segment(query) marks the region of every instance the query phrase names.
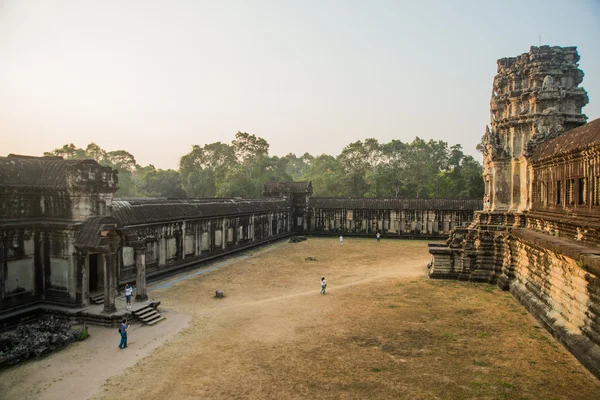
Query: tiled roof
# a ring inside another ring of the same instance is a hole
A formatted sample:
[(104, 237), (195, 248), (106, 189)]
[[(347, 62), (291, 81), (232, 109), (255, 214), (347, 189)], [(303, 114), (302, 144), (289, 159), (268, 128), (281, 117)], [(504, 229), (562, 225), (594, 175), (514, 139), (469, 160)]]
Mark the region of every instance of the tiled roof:
[(483, 210), (483, 200), (479, 199), (410, 199), (388, 198), (384, 199), (378, 198), (325, 198), (311, 197), (309, 201), (309, 207), (320, 208), (370, 209), (409, 210)]
[(556, 155), (570, 153), (582, 149), (591, 145), (600, 143), (600, 118), (592, 121), (586, 124), (568, 131), (562, 135), (539, 145), (534, 151), (533, 156), (533, 161), (539, 161)]
[(57, 157), (35, 157), (16, 155), (11, 154), (6, 157), (0, 157), (0, 186), (17, 186), (21, 187), (30, 186), (42, 187), (63, 188), (68, 187), (67, 176), (71, 168), (86, 165), (97, 165), (97, 162), (93, 160), (67, 160)]
[(167, 200), (163, 199), (127, 200), (112, 201), (112, 215), (120, 221), (124, 227), (135, 225), (161, 222), (234, 215), (272, 211), (283, 211), (288, 210), (290, 206), (287, 200), (276, 198), (260, 198), (256, 199), (203, 199)]
[(75, 241), (75, 246), (89, 248), (94, 248), (108, 244), (105, 237), (104, 239), (101, 235), (101, 231), (108, 228), (113, 229), (119, 227), (119, 222), (115, 218), (104, 216), (95, 216), (87, 219), (81, 224), (76, 226)]

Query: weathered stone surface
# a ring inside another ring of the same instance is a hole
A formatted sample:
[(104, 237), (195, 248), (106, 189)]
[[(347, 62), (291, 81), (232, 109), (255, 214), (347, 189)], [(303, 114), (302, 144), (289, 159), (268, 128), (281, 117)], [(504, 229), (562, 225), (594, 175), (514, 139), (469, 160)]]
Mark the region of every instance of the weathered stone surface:
[(429, 245), (433, 260), (428, 272), (431, 278), (465, 279), (493, 283), (510, 292), (563, 344), (593, 373), (600, 378), (600, 172), (600, 119), (584, 125), (587, 117), (580, 110), (589, 101), (586, 92), (579, 87), (584, 73), (577, 68), (578, 55), (575, 49), (543, 46), (518, 57), (499, 60), (491, 102), (492, 122), (483, 139), (485, 191), (490, 200), (483, 211), (477, 212), (471, 226), (453, 231), (446, 246)]
[(7, 365), (12, 365), (31, 357), (42, 356), (67, 345), (79, 339), (81, 335), (81, 329), (72, 329), (72, 322), (49, 318), (35, 323), (22, 325), (8, 332), (0, 333), (0, 367)]
[(292, 236), (289, 241), (289, 243), (298, 243), (304, 241), (305, 241), (308, 239), (304, 236)]
[(494, 79), (491, 102), (491, 128), (487, 127), (482, 140), (481, 148), (484, 153), (484, 179), (486, 183), (486, 196), (490, 202), (489, 211), (525, 211), (531, 207), (531, 199), (528, 195), (531, 182), (529, 159), (537, 147), (544, 142), (585, 123), (587, 118), (580, 110), (590, 101), (584, 89), (578, 87), (583, 78), (583, 73), (578, 67), (579, 56), (575, 47), (556, 47), (543, 46), (531, 48), (529, 52), (516, 57), (498, 59), (498, 73)]

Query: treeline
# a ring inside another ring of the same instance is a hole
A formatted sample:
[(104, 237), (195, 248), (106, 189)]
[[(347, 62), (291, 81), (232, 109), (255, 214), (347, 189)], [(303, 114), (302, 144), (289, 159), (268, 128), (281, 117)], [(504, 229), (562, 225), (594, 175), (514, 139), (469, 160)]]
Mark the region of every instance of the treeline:
[(119, 170), (119, 189), (115, 195), (122, 197), (167, 197), (171, 198), (218, 197), (260, 197), (262, 185), (269, 181), (300, 181), (309, 180), (313, 182), (314, 196), (385, 197), (424, 198), (482, 198), (484, 193), (481, 164), (469, 156), (464, 154), (460, 145), (449, 146), (443, 141), (425, 141), (417, 137), (409, 144), (395, 139), (388, 143), (381, 143), (372, 138), (352, 143), (345, 147), (337, 157), (325, 154), (314, 156), (307, 153), (299, 157), (292, 153), (283, 157), (269, 156), (269, 144), (262, 138), (239, 131), (231, 143), (216, 142), (202, 146), (194, 145), (191, 151), (180, 158), (179, 170), (168, 170), (156, 169), (153, 165), (143, 166), (138, 165), (133, 155), (125, 150), (105, 151), (92, 142), (84, 149), (69, 144), (44, 154), (79, 159), (90, 158)]

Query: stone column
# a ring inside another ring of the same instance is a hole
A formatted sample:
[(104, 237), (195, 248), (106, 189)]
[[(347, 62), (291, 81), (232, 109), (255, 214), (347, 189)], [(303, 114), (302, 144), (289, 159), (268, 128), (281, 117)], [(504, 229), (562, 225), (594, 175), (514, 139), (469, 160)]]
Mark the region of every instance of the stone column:
[(273, 236), (272, 227), (273, 215), (272, 211), (268, 216), (268, 228), (267, 233), (268, 231), (268, 237), (269, 237)]
[(224, 217), (222, 221), (222, 232), (221, 237), (222, 243), (221, 243), (223, 251), (224, 249), (225, 251), (227, 242), (228, 236), (227, 238), (228, 233), (227, 222), (227, 218)]
[(180, 237), (181, 237), (179, 246), (180, 256), (181, 259), (185, 259), (187, 250), (186, 247), (186, 237), (187, 233), (185, 220), (182, 224), (181, 233)]
[(116, 269), (117, 257), (115, 251), (103, 254), (104, 287), (104, 313), (111, 313), (116, 311), (115, 301), (116, 299)]
[(139, 301), (144, 301), (148, 299), (146, 287), (146, 268), (145, 255), (146, 248), (134, 248), (135, 253), (136, 275), (136, 295), (135, 299)]
[(89, 304), (89, 267), (87, 264), (87, 251), (76, 251), (77, 257), (77, 274), (78, 278), (77, 287), (77, 291), (80, 296), (79, 302), (79, 306), (85, 306)]

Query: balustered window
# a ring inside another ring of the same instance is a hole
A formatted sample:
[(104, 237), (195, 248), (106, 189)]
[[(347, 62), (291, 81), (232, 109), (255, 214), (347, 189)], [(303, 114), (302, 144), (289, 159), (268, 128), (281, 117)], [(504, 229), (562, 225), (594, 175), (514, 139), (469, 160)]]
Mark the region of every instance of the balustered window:
[(595, 206), (599, 206), (600, 204), (600, 177), (596, 176), (594, 178), (593, 176), (592, 195), (592, 205)]
[(565, 191), (566, 197), (565, 204), (568, 205), (573, 205), (574, 203), (574, 179), (570, 179), (566, 180), (566, 186)]
[(588, 203), (587, 194), (587, 178), (580, 178), (578, 184), (578, 204), (580, 205), (584, 205)]
[(556, 193), (555, 191), (556, 199), (556, 203), (557, 205), (561, 205), (562, 204), (561, 200), (562, 194), (561, 188), (562, 189), (561, 185), (561, 181), (556, 181)]

